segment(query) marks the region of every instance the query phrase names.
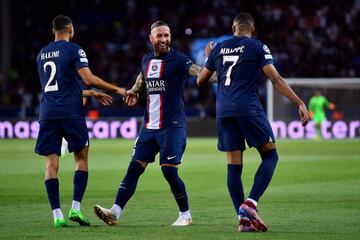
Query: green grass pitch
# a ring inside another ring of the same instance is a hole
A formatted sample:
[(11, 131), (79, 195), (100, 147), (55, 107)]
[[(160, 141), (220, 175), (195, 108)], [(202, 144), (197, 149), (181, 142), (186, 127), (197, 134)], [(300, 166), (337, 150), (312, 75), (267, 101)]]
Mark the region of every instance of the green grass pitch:
[[(186, 183), (194, 225), (186, 228), (176, 228), (169, 226), (177, 217), (178, 211), (167, 184), (162, 175), (158, 162), (151, 164), (140, 179), (136, 193), (129, 202), (118, 225), (110, 228), (94, 216), (92, 206), (97, 203), (109, 208), (112, 204), (119, 184), (124, 175), (131, 156), (133, 141), (121, 140), (93, 140), (91, 144), (89, 165), (90, 171), (88, 187), (81, 208), (91, 222), (91, 227), (79, 227), (72, 223), (70, 228), (54, 229), (52, 221), (52, 215), (44, 187), (44, 160), (33, 152), (34, 140), (0, 140), (0, 239), (147, 239), (278, 239), (360, 239), (360, 141), (278, 141), (278, 149), (280, 160), (271, 184), (259, 203), (259, 210), (262, 217), (268, 225), (269, 231), (265, 233), (236, 233), (237, 221), (226, 186), (226, 165), (225, 154), (216, 150), (216, 139), (204, 138), (190, 138), (187, 143), (187, 147), (180, 170), (180, 175)], [(63, 212), (67, 215), (71, 204), (74, 164), (72, 156), (68, 154), (60, 160), (60, 195)], [(260, 159), (256, 151), (251, 149), (244, 152), (244, 162), (243, 181), (246, 195), (248, 194)]]

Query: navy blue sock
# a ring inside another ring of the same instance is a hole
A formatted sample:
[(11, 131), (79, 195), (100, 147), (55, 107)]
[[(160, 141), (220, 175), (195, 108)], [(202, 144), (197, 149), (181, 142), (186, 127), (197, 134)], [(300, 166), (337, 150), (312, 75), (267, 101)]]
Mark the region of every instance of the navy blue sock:
[(259, 167), (257, 171), (254, 179), (254, 183), (250, 193), (249, 198), (250, 198), (258, 202), (260, 198), (265, 191), (269, 184), (275, 170), (278, 159), (278, 157), (276, 149), (273, 149), (268, 151), (262, 152), (259, 151), (260, 154), (262, 159), (262, 162)]
[(128, 200), (131, 198), (135, 191), (137, 184), (139, 178), (144, 171), (145, 170), (138, 161), (131, 161), (130, 163), (126, 174), (118, 189), (117, 195), (115, 200), (115, 204), (119, 205), (123, 210)]
[(59, 189), (59, 183), (58, 178), (52, 178), (45, 181), (45, 184), (48, 197), (52, 210), (59, 208), (60, 208)]
[(243, 169), (243, 165), (239, 165), (229, 164), (228, 165), (227, 184), (229, 193), (233, 203), (236, 213), (238, 213), (238, 210), (240, 206), (244, 201), (244, 194), (243, 187), (241, 179), (242, 169)]
[(176, 167), (166, 166), (162, 166), (161, 168), (164, 176), (167, 181), (169, 184), (174, 197), (178, 205), (180, 212), (184, 212), (189, 210), (188, 200), (185, 185), (178, 175), (178, 168)]
[(89, 172), (79, 170), (75, 171), (73, 183), (74, 184), (73, 199), (79, 202), (81, 202), (82, 199), (86, 189), (88, 178), (88, 173)]

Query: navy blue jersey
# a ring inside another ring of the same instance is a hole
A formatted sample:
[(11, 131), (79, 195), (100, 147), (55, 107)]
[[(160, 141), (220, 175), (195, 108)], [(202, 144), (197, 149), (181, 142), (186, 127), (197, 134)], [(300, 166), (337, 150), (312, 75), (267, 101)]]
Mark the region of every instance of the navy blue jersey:
[(267, 46), (255, 39), (242, 36), (244, 37), (234, 37), (217, 44), (211, 52), (206, 62), (206, 68), (217, 73), (218, 85), (217, 102), (216, 106), (217, 118), (237, 116), (245, 116), (265, 114), (259, 100), (258, 93), (258, 85), (257, 80), (258, 70), (268, 64), (273, 64), (273, 58)]
[(53, 119), (77, 119), (85, 117), (85, 111), (82, 100), (82, 88), (83, 90), (82, 80), (76, 71), (83, 67), (88, 67), (88, 60), (85, 53), (81, 47), (74, 43), (63, 40), (52, 42), (43, 48), (39, 53), (37, 57), (37, 64), (38, 72), (41, 84), (42, 95), (40, 103), (40, 120)]
[(187, 75), (190, 67), (193, 63), (193, 61), (183, 54), (171, 48), (170, 51), (165, 55), (161, 57), (157, 57), (151, 52), (144, 56), (142, 62), (142, 73), (145, 79), (147, 96), (147, 108), (144, 117), (144, 127), (150, 129), (159, 129), (173, 126), (184, 127), (186, 126), (184, 103), (183, 94), (184, 90), (185, 78)]

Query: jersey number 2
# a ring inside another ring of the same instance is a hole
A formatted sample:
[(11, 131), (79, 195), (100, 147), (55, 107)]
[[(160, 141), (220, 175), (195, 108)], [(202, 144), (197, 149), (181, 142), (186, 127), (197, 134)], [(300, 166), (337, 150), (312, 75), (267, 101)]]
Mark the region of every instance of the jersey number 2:
[(45, 86), (44, 91), (45, 92), (58, 91), (58, 85), (56, 80), (55, 79), (55, 84), (51, 85), (49, 85), (53, 82), (56, 72), (56, 66), (54, 62), (52, 61), (48, 61), (50, 62), (46, 62), (43, 67), (45, 73), (46, 71), (47, 66), (50, 66), (50, 75), (48, 80)]
[(232, 63), (229, 67), (226, 74), (226, 80), (224, 85), (227, 86), (229, 86), (231, 82), (231, 76), (232, 70), (235, 65), (237, 62), (239, 58), (239, 56), (233, 55), (224, 55), (223, 58), (223, 65), (227, 62), (232, 62)]

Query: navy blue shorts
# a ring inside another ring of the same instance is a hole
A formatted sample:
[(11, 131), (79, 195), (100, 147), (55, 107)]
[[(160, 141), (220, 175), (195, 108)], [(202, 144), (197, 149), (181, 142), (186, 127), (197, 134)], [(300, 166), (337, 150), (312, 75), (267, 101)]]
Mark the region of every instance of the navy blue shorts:
[(182, 157), (186, 147), (186, 128), (173, 127), (161, 129), (147, 129), (142, 126), (136, 139), (134, 144), (132, 160), (139, 160), (144, 161), (150, 163), (155, 161), (155, 156), (160, 152), (160, 164), (174, 164), (176, 165), (181, 163)]
[(216, 122), (218, 131), (218, 149), (221, 151), (233, 151), (240, 150), (242, 151), (246, 149), (245, 143), (245, 139), (248, 146), (258, 148), (270, 142), (275, 142), (274, 135), (270, 124), (268, 120), (265, 115), (257, 115), (253, 116), (242, 116), (221, 118), (217, 118)]
[(69, 152), (76, 152), (81, 150), (89, 145), (89, 140), (88, 131), (85, 119), (52, 119), (50, 120), (43, 120), (39, 121), (40, 125), (40, 128), (35, 148), (35, 152), (41, 155), (45, 156), (50, 154), (54, 154), (61, 155), (61, 151), (62, 137), (68, 142), (68, 146)]

